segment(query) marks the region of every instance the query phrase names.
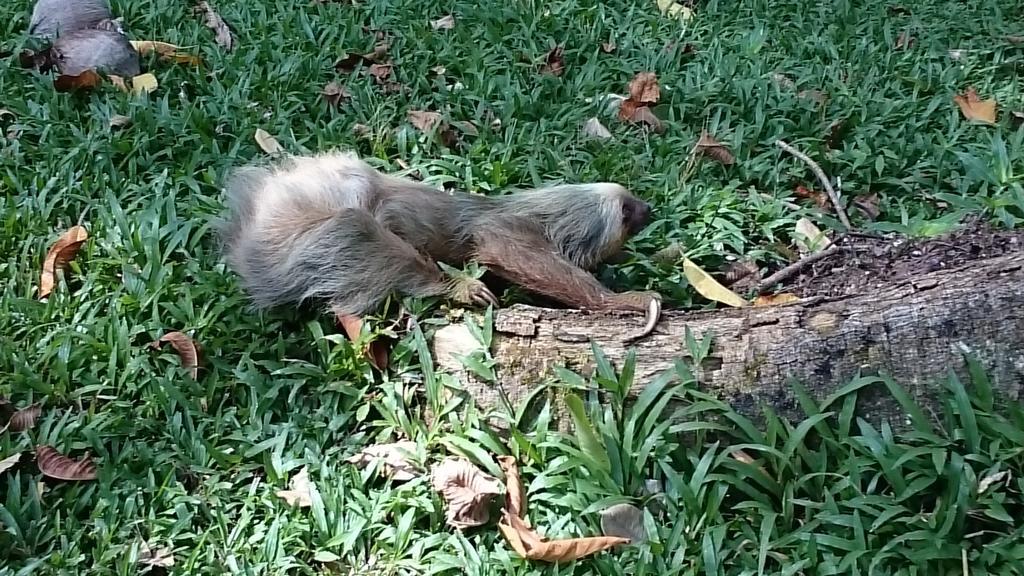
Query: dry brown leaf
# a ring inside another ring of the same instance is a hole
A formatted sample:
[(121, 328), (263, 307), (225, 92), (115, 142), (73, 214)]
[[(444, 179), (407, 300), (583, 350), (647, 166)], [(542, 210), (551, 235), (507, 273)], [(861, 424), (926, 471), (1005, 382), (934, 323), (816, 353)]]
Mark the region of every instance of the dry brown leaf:
[(70, 261), (74, 258), (81, 247), (88, 237), (87, 230), (83, 226), (77, 225), (67, 230), (50, 248), (44, 260), (39, 289), (39, 298), (46, 298), (52, 291), (55, 284), (57, 272), (65, 269)]
[(628, 544), (629, 540), (625, 538), (604, 536), (600, 537), (590, 537), (556, 540), (545, 540), (524, 524), (522, 520), (514, 516), (507, 516), (504, 522), (499, 523), (499, 529), (512, 546), (515, 551), (526, 559), (552, 563), (560, 563), (569, 562), (601, 551), (617, 545)]
[(297, 506), (301, 508), (309, 507), (312, 503), (311, 494), (311, 488), (312, 484), (309, 479), (307, 466), (303, 466), (298, 473), (293, 476), (289, 481), (289, 490), (279, 490), (275, 494), (286, 501), (291, 506)]
[(41, 413), (41, 407), (37, 404), (33, 404), (17, 411), (11, 416), (5, 427), (7, 431), (16, 433), (28, 430), (34, 427), (37, 420)]
[(352, 98), (350, 92), (343, 86), (335, 82), (330, 82), (325, 86), (321, 92), (322, 95), (329, 105), (337, 108), (343, 101), (346, 102)]
[(621, 503), (606, 508), (600, 512), (602, 532), (605, 536), (611, 536), (625, 539), (632, 544), (638, 544), (647, 540), (647, 532), (644, 522), (644, 514), (642, 510), (629, 503)]
[(346, 460), (346, 462), (362, 467), (382, 459), (387, 473), (396, 481), (406, 481), (414, 479), (420, 475), (415, 466), (409, 462), (408, 458), (416, 453), (417, 443), (410, 441), (402, 441), (393, 443), (373, 445), (366, 447), (358, 453)]
[(605, 53), (612, 53), (616, 51), (617, 47), (614, 42), (608, 41), (610, 42), (605, 42), (601, 44), (601, 51)]
[[(375, 339), (369, 343), (364, 353), (364, 357), (379, 371), (385, 371), (389, 363), (389, 347), (387, 343), (379, 339)], [(359, 338), (361, 334), (362, 324), (362, 319), (356, 316), (341, 313), (335, 311), (336, 320), (341, 326), (350, 340), (355, 343)]]
[(506, 502), (504, 508), (504, 513), (522, 518), (525, 518), (527, 500), (525, 489), (522, 483), (518, 468), (518, 464), (513, 456), (498, 456), (497, 460), (505, 475), (506, 497)]
[(696, 149), (697, 153), (711, 158), (724, 165), (731, 165), (735, 163), (735, 158), (728, 148), (704, 130), (701, 135), (696, 145)]
[(97, 474), (95, 465), (91, 462), (91, 458), (87, 455), (76, 461), (62, 454), (52, 447), (44, 445), (36, 447), (36, 461), (41, 473), (45, 476), (56, 479), (71, 481), (95, 480)]
[(57, 92), (70, 92), (74, 91), (94, 89), (102, 84), (102, 78), (95, 70), (89, 69), (77, 75), (57, 75), (53, 82), (54, 88)]
[(660, 98), (660, 89), (655, 72), (640, 72), (631, 80), (628, 86), (629, 99), (639, 105), (644, 104), (656, 104)]
[(563, 47), (561, 46), (555, 46), (546, 54), (545, 62), (540, 69), (540, 74), (549, 74), (558, 77), (564, 72)]
[(446, 523), (459, 530), (484, 524), (489, 520), (488, 506), (492, 498), (501, 493), (501, 485), (498, 480), (482, 471), (465, 458), (448, 457), (433, 468), (431, 475), (431, 483), (435, 490), (441, 493), (447, 505), (446, 514)]
[(904, 30), (899, 34), (895, 43), (895, 49), (911, 49), (916, 40), (908, 31)]
[(368, 65), (375, 63), (380, 63), (386, 60), (389, 47), (388, 42), (382, 42), (377, 44), (371, 52), (363, 54), (353, 52), (349, 52), (344, 56), (335, 62), (334, 67), (339, 73), (350, 73), (354, 71), (356, 66), (361, 63)]
[(112, 115), (109, 121), (109, 128), (114, 129), (123, 128), (128, 126), (132, 123), (132, 119), (130, 117), (122, 115)]
[(21, 457), (23, 453), (19, 452), (0, 460), (0, 474), (2, 474), (13, 467), (19, 462)]
[(641, 106), (632, 110), (628, 120), (635, 124), (645, 126), (649, 128), (654, 132), (659, 134), (664, 133), (665, 129), (663, 124), (653, 113), (649, 107), (645, 106)]
[(174, 331), (165, 334), (157, 340), (150, 343), (149, 346), (154, 349), (160, 349), (163, 343), (170, 343), (180, 356), (182, 367), (189, 369), (191, 377), (198, 380), (198, 369), (201, 357), (201, 349), (200, 345), (187, 335), (181, 332)]
[(450, 14), (435, 20), (431, 21), (430, 24), (433, 30), (437, 31), (442, 30), (449, 30), (454, 28), (455, 24), (455, 20), (454, 15)]
[(880, 215), (879, 200), (879, 195), (875, 192), (860, 195), (854, 198), (853, 205), (857, 208), (870, 220), (876, 219)]
[(432, 111), (416, 110), (409, 110), (407, 115), (411, 124), (416, 128), (422, 132), (429, 132), (442, 122), (442, 114)]
[(227, 51), (232, 51), (234, 40), (229, 27), (223, 19), (210, 5), (206, 0), (200, 0), (196, 5), (194, 11), (203, 16), (205, 25), (215, 33), (215, 40), (218, 45)]
[(811, 199), (817, 206), (821, 210), (825, 212), (831, 211), (831, 202), (828, 196), (825, 192), (808, 189), (802, 185), (798, 185), (795, 189), (795, 193), (797, 197)]
[(781, 294), (764, 295), (760, 295), (756, 297), (753, 303), (754, 307), (776, 306), (799, 301), (799, 297), (790, 293), (779, 293)]
[(283, 152), (283, 148), (275, 138), (269, 133), (261, 128), (259, 128), (255, 131), (254, 138), (261, 149), (266, 153), (270, 155), (277, 155)]
[(155, 549), (145, 542), (141, 542), (139, 550), (138, 564), (144, 566), (149, 566), (167, 568), (174, 566), (173, 550), (167, 547), (163, 547)]
[(996, 107), (997, 103), (995, 99), (991, 99), (983, 101), (979, 99), (978, 95), (973, 87), (969, 87), (965, 93), (961, 95), (955, 95), (953, 98), (954, 102), (959, 106), (963, 116), (969, 120), (990, 124), (995, 124), (996, 120)]
[(695, 290), (707, 299), (723, 303), (735, 307), (744, 307), (750, 304), (741, 297), (716, 281), (713, 277), (687, 258), (683, 258), (683, 268), (684, 274)]
[(110, 74), (112, 75), (108, 75), (108, 79), (110, 83), (121, 91), (126, 93), (130, 92), (130, 88), (123, 78), (121, 76)]
[(131, 88), (131, 92), (136, 95), (153, 92), (158, 88), (159, 84), (155, 76), (151, 73), (144, 73), (132, 78)]
[(391, 75), (393, 68), (393, 64), (389, 63), (379, 63), (371, 64), (368, 69), (368, 73), (376, 79), (378, 83), (382, 83)]
[(592, 117), (583, 124), (582, 129), (583, 134), (589, 137), (602, 140), (608, 139), (612, 137), (612, 135), (608, 129), (602, 124), (598, 118)]
[(150, 54), (155, 53), (163, 60), (193, 65), (199, 65), (202, 59), (198, 56), (185, 53), (176, 45), (164, 42), (147, 40), (134, 40), (130, 43), (141, 56), (146, 56)]

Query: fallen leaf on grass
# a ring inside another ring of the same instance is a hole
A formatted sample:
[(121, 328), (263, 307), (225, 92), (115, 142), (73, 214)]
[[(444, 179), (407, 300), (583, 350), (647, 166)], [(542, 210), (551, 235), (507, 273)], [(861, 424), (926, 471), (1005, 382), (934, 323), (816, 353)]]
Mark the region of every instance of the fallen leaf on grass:
[(379, 460), (383, 460), (386, 470), (395, 481), (408, 481), (420, 476), (417, 470), (407, 459), (416, 452), (417, 446), (415, 442), (409, 441), (402, 441), (393, 443), (373, 445), (366, 447), (358, 453), (346, 459), (346, 462), (362, 467)]
[(564, 72), (563, 50), (562, 46), (555, 46), (546, 54), (545, 62), (540, 69), (540, 74), (549, 74), (558, 77)]
[(335, 82), (330, 82), (322, 89), (321, 94), (330, 106), (337, 107), (341, 104), (341, 102), (350, 100), (351, 96), (350, 92), (343, 86)]
[(433, 111), (415, 110), (409, 110), (406, 115), (412, 125), (422, 132), (429, 132), (441, 122), (442, 118), (441, 114)]
[(28, 430), (34, 427), (37, 420), (41, 413), (41, 407), (37, 404), (33, 404), (17, 411), (11, 416), (4, 429), (10, 432), (16, 433)]
[(76, 481), (94, 480), (97, 474), (95, 465), (91, 462), (91, 458), (87, 455), (78, 460), (74, 460), (62, 454), (52, 447), (44, 445), (36, 447), (36, 461), (41, 473), (45, 476), (59, 480)]
[(195, 380), (198, 379), (198, 370), (201, 352), (200, 346), (191, 338), (187, 335), (178, 331), (174, 331), (163, 335), (158, 340), (154, 341), (149, 344), (151, 348), (159, 350), (163, 343), (170, 343), (180, 356), (182, 367), (189, 369), (191, 377)]
[(756, 307), (777, 306), (799, 301), (800, 297), (790, 293), (779, 293), (781, 294), (764, 295), (760, 295), (755, 298), (752, 306)]
[(608, 536), (579, 538), (556, 540), (547, 540), (541, 537), (527, 526), (520, 517), (510, 516), (503, 522), (498, 524), (499, 529), (516, 552), (525, 559), (553, 563), (559, 563), (570, 562), (577, 559), (594, 554), (617, 545), (628, 544), (629, 540), (625, 538)]
[(996, 107), (997, 103), (995, 99), (991, 99), (983, 101), (979, 99), (978, 95), (973, 87), (969, 87), (965, 93), (961, 95), (955, 95), (953, 99), (959, 107), (964, 117), (971, 120), (989, 124), (995, 124), (996, 120)]
[(795, 195), (800, 198), (811, 199), (818, 208), (825, 212), (829, 212), (831, 209), (831, 203), (827, 193), (820, 191), (812, 190), (807, 188), (802, 185), (798, 185), (795, 189)]
[(756, 460), (744, 451), (740, 449), (733, 449), (731, 452), (731, 456), (737, 461), (756, 467), (762, 472), (767, 475), (767, 471), (763, 467), (756, 464)]
[(280, 490), (275, 493), (277, 496), (285, 500), (288, 505), (303, 508), (311, 506), (312, 502), (311, 497), (311, 488), (312, 484), (309, 479), (307, 466), (303, 466), (298, 473), (293, 476), (289, 481), (289, 490)]
[(602, 124), (598, 118), (593, 117), (585, 121), (582, 127), (582, 132), (587, 136), (592, 138), (604, 140), (612, 137), (612, 135), (608, 129)]
[(361, 63), (368, 65), (385, 61), (389, 47), (388, 43), (385, 42), (377, 44), (372, 52), (363, 54), (351, 52), (340, 58), (334, 64), (335, 70), (340, 73), (350, 73), (354, 71), (356, 66)]
[(202, 62), (200, 57), (182, 52), (179, 46), (172, 44), (158, 41), (146, 40), (132, 40), (131, 43), (140, 56), (145, 56), (155, 53), (163, 60), (193, 65), (198, 65)]
[(157, 89), (159, 85), (155, 76), (151, 73), (145, 73), (132, 78), (131, 88), (131, 92), (136, 95), (147, 93), (145, 94), (151, 93)]
[(0, 474), (2, 474), (16, 465), (20, 460), (23, 453), (19, 452), (0, 460)]
[(683, 272), (696, 291), (706, 298), (715, 301), (734, 307), (744, 307), (750, 305), (747, 301), (719, 283), (709, 274), (703, 270), (690, 260), (684, 257), (683, 262)]
[(442, 30), (449, 30), (454, 28), (455, 24), (455, 20), (454, 15), (450, 14), (435, 20), (431, 21), (430, 24), (433, 30), (437, 31)]
[[(374, 340), (369, 343), (367, 348), (364, 353), (364, 357), (378, 370), (382, 372), (386, 370), (389, 362), (389, 348), (386, 342), (379, 340)], [(362, 327), (362, 320), (357, 316), (335, 312), (336, 319), (343, 329), (351, 342), (355, 342), (360, 338)]]
[(145, 542), (141, 542), (139, 550), (138, 565), (166, 568), (172, 567), (175, 563), (173, 555), (173, 550), (167, 547), (163, 547), (155, 549)]
[(261, 128), (258, 128), (255, 132), (254, 139), (262, 150), (269, 155), (277, 155), (282, 153), (283, 149), (276, 139), (269, 133)]
[(69, 92), (94, 89), (102, 84), (102, 78), (95, 70), (89, 69), (77, 75), (60, 75), (56, 76), (53, 82), (54, 89), (58, 92)]
[(109, 121), (109, 127), (112, 129), (123, 128), (128, 126), (132, 123), (132, 119), (130, 117), (122, 115), (112, 115)]
[(232, 51), (234, 40), (229, 27), (223, 19), (210, 5), (206, 0), (200, 0), (196, 5), (194, 11), (203, 16), (205, 25), (215, 33), (215, 40), (218, 45), (227, 51)]
[(812, 222), (808, 218), (804, 217), (797, 221), (795, 226), (794, 237), (798, 248), (801, 252), (810, 253), (816, 253), (829, 247), (831, 242), (825, 234)]
[(735, 158), (731, 152), (725, 145), (718, 141), (705, 130), (701, 134), (700, 138), (696, 145), (696, 151), (700, 154), (711, 158), (724, 165), (731, 165), (735, 163)]
[(39, 289), (39, 298), (45, 298), (51, 293), (55, 284), (56, 275), (59, 270), (64, 270), (77, 253), (88, 237), (87, 230), (83, 226), (77, 225), (67, 230), (50, 248), (44, 260)]
[(982, 478), (978, 485), (977, 493), (981, 494), (985, 492), (993, 485), (1008, 479), (1010, 475), (1008, 471), (1001, 471), (996, 473), (990, 474)]
[(601, 51), (608, 54), (615, 52), (617, 48), (616, 44), (613, 42), (603, 42), (601, 45)]
[(665, 129), (663, 124), (653, 113), (649, 107), (642, 106), (633, 110), (628, 119), (635, 124), (647, 126), (654, 132), (659, 134), (664, 133)]
[(642, 510), (629, 503), (622, 503), (608, 507), (600, 512), (602, 533), (606, 536), (612, 536), (626, 539), (632, 544), (638, 544), (647, 540), (647, 532), (644, 523), (644, 514)]
[(431, 475), (431, 484), (436, 491), (440, 492), (447, 505), (446, 514), (447, 524), (459, 530), (484, 524), (489, 520), (488, 506), (492, 498), (501, 493), (501, 485), (498, 480), (482, 471), (465, 458), (448, 457), (433, 468)]
[(506, 495), (506, 502), (504, 508), (505, 513), (522, 518), (525, 518), (526, 508), (526, 493), (518, 470), (518, 466), (514, 457), (510, 456), (498, 456), (497, 460), (505, 475)]
[(690, 8), (672, 0), (657, 0), (657, 5), (660, 12), (664, 15), (671, 17), (676, 17), (686, 21), (692, 19), (693, 16), (693, 12)]
[(908, 31), (902, 31), (898, 36), (895, 45), (895, 49), (909, 49), (912, 47), (916, 40)]
[(379, 83), (383, 83), (391, 74), (394, 66), (390, 63), (376, 63), (369, 66), (368, 70), (368, 74), (375, 78)]
[(651, 72), (640, 72), (630, 82), (628, 86), (629, 99), (639, 104), (645, 105), (656, 104), (660, 98), (660, 87), (655, 73)]

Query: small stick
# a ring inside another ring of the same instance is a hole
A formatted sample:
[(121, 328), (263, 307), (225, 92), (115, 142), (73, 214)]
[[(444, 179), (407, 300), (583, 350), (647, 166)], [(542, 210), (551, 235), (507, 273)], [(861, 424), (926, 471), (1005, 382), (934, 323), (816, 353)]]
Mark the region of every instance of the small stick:
[(813, 160), (806, 155), (794, 148), (783, 140), (777, 140), (776, 145), (806, 163), (812, 170), (825, 189), (836, 210), (838, 217), (847, 230), (853, 229), (851, 224), (836, 192), (832, 186), (829, 179), (819, 165)]
[(824, 250), (807, 256), (781, 269), (763, 280), (758, 286), (757, 292), (760, 293), (770, 287), (787, 279), (814, 263), (824, 259), (838, 252), (841, 248), (834, 243)]

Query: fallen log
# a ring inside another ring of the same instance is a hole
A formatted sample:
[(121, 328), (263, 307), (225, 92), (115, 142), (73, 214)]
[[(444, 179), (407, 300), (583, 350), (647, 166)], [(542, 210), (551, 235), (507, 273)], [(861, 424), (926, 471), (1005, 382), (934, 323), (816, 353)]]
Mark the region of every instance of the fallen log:
[[(785, 305), (691, 312), (666, 311), (652, 336), (626, 345), (622, 340), (642, 324), (642, 316), (630, 313), (598, 313), (517, 306), (495, 312), (491, 353), (496, 362), (497, 386), (471, 377), (457, 357), (480, 346), (463, 324), (453, 324), (436, 331), (432, 342), (438, 366), (461, 376), (471, 397), (484, 409), (510, 402), (514, 407), (553, 373), (552, 368), (559, 365), (585, 375), (593, 369), (592, 341), (618, 368), (631, 346), (637, 355), (633, 395), (679, 359), (689, 361), (685, 335), (688, 328), (698, 340), (709, 334), (713, 337), (710, 352), (696, 372), (699, 388), (731, 404), (738, 411), (757, 420), (763, 403), (790, 420), (804, 418), (790, 381), (795, 379), (820, 401), (858, 375), (887, 374), (905, 388), (929, 413), (950, 370), (966, 376), (964, 353), (974, 353), (1003, 397), (1018, 400), (1024, 381), (1024, 251), (995, 257), (973, 260), (955, 268), (913, 274), (869, 293), (835, 296), (816, 296)], [(905, 425), (905, 416), (885, 390), (864, 390), (859, 395), (858, 412), (869, 421)]]

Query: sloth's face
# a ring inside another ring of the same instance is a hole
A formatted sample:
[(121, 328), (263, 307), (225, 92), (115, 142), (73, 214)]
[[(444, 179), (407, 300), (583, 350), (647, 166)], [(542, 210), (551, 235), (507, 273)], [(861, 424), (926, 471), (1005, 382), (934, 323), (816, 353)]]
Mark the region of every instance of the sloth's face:
[(628, 235), (632, 236), (643, 230), (651, 222), (651, 208), (649, 204), (630, 195), (624, 195), (622, 201), (622, 219), (623, 225)]

